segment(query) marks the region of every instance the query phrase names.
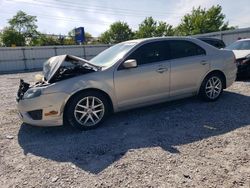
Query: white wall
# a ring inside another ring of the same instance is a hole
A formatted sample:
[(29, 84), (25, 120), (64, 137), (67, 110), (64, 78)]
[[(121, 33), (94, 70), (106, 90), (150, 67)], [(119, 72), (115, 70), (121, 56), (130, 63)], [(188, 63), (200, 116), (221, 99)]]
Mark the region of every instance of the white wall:
[(225, 42), (226, 45), (228, 45), (236, 41), (240, 38), (250, 38), (250, 28), (245, 28), (241, 29), (238, 29), (226, 31), (217, 32), (202, 34), (192, 36), (195, 37), (211, 37), (221, 39)]

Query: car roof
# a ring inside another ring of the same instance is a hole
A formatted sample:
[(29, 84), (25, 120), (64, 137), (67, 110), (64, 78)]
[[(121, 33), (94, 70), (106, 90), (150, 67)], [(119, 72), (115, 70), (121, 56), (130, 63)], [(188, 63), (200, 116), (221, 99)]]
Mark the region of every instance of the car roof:
[(136, 39), (123, 42), (124, 43), (129, 43), (133, 42), (138, 43), (149, 41), (156, 41), (170, 39), (175, 39), (179, 40), (184, 39), (196, 39), (192, 37), (178, 36), (179, 37), (174, 36), (170, 36), (168, 37), (156, 37), (148, 38)]
[(222, 40), (217, 38), (203, 37), (198, 37), (197, 39), (203, 40), (207, 40), (220, 41), (224, 41)]

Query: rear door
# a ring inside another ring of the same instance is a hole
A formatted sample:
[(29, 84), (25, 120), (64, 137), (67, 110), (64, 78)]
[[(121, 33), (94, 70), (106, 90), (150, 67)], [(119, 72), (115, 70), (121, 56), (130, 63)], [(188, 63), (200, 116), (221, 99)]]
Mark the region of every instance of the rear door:
[(210, 63), (206, 55), (206, 51), (202, 48), (196, 44), (190, 41), (184, 40), (170, 40), (169, 43), (171, 51), (171, 74), (170, 78), (171, 82), (170, 89), (170, 96), (174, 96), (196, 92), (199, 87), (201, 80), (208, 71), (210, 67)]

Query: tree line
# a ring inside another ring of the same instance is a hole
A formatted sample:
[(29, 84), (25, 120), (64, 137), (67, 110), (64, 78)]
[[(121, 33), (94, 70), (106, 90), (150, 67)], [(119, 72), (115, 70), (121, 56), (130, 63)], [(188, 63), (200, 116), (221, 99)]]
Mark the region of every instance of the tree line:
[[(85, 44), (98, 44), (96, 43), (111, 44), (118, 43), (124, 41), (133, 39), (153, 37), (174, 36), (184, 36), (228, 30), (237, 28), (229, 25), (225, 20), (225, 16), (222, 12), (222, 8), (219, 4), (208, 9), (202, 8), (200, 7), (192, 9), (191, 13), (188, 13), (183, 16), (179, 25), (175, 27), (163, 21), (158, 21), (150, 17), (145, 18), (139, 25), (139, 29), (134, 32), (126, 22), (119, 21), (114, 23), (109, 26), (109, 29), (104, 32), (97, 38), (93, 38), (91, 34), (86, 32), (85, 35)], [(0, 35), (0, 44), (3, 46), (36, 46), (59, 45), (75, 45), (76, 43), (74, 39), (74, 29), (69, 31), (68, 36), (56, 35), (49, 35), (41, 33), (37, 30), (37, 26), (36, 24), (37, 20), (36, 16), (29, 15), (22, 11), (20, 11), (8, 21), (8, 26), (4, 28)]]

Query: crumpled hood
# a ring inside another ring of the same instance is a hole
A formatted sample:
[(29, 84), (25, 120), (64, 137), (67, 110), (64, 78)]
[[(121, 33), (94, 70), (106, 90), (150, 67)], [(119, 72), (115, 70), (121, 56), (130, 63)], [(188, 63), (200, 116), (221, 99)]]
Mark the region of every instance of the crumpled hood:
[(235, 55), (236, 59), (240, 59), (245, 57), (250, 54), (250, 50), (233, 50), (233, 51)]
[(45, 62), (43, 66), (43, 73), (45, 80), (49, 82), (53, 77), (56, 73), (60, 67), (66, 59), (67, 58), (73, 60), (72, 63), (83, 65), (87, 64), (87, 65), (95, 70), (99, 70), (101, 68), (97, 66), (90, 63), (89, 62), (89, 61), (78, 57), (66, 54), (65, 55), (61, 55), (52, 57)]

